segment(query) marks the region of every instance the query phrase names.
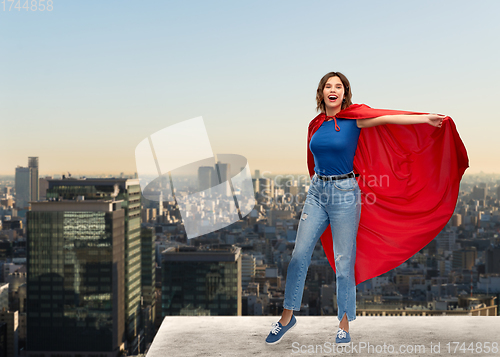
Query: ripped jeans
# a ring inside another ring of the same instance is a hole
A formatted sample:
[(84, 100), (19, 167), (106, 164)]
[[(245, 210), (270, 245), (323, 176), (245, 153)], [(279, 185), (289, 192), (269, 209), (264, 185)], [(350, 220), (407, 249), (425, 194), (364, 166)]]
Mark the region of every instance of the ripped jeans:
[(298, 227), (295, 245), (287, 272), (284, 303), (284, 308), (291, 310), (299, 311), (300, 309), (305, 281), (312, 254), (317, 241), (330, 223), (332, 232), (335, 257), (336, 281), (336, 288), (339, 322), (346, 313), (348, 321), (356, 320), (356, 290), (354, 270), (356, 251), (356, 238), (361, 212), (361, 191), (355, 178), (349, 178), (333, 181), (323, 181), (314, 174), (311, 183), (302, 212)]

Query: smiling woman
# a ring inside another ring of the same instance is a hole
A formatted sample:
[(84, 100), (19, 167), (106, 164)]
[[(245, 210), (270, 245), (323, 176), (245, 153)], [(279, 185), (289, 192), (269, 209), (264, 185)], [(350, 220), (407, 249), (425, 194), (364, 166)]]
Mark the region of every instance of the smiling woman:
[(321, 79), (316, 92), (317, 108), (321, 113), (309, 123), (307, 141), (307, 163), (311, 181), (297, 231), (295, 247), (288, 267), (282, 316), (266, 339), (267, 344), (278, 343), (287, 331), (298, 323), (292, 312), (300, 310), (305, 280), (315, 244), (320, 237), (329, 262), (336, 274), (336, 281), (339, 327), (336, 338), (336, 344), (349, 344), (351, 340), (349, 333), (349, 321), (356, 319), (356, 284), (384, 273), (398, 266), (428, 244), (448, 222), (455, 208), (460, 180), (468, 164), (467, 153), (451, 118), (443, 115), (390, 110), (373, 109), (365, 105), (351, 103), (351, 87), (346, 77), (338, 72), (330, 72)]
[[(319, 83), (316, 95), (317, 106), (315, 110), (325, 112), (330, 116), (334, 115), (339, 111), (348, 107), (352, 104), (351, 100), (352, 94), (349, 82), (345, 75), (339, 72), (330, 72), (321, 79)], [(324, 98), (328, 98), (327, 100), (330, 104), (328, 110)], [(332, 95), (338, 97), (333, 100), (328, 97)], [(337, 100), (340, 96), (341, 100)]]

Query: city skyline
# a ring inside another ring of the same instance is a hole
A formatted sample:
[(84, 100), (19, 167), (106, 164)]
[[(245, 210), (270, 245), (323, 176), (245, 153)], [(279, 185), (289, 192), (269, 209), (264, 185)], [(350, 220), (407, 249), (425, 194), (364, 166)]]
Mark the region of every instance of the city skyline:
[[(2, 141), (10, 154), (0, 156), (0, 175), (13, 174), (18, 165), (23, 166), (27, 156), (40, 156), (40, 176), (70, 171), (74, 176), (107, 172), (136, 172), (134, 150), (138, 143), (149, 135), (173, 124), (200, 116), (204, 118), (213, 152), (219, 154), (233, 153), (245, 156), (251, 168), (278, 174), (293, 172), (306, 174), (306, 126), (316, 115), (315, 91), (320, 78), (329, 71), (341, 71), (350, 79), (354, 103), (364, 103), (373, 107), (448, 114), (452, 117), (469, 154), (470, 164), (466, 174), (485, 172), (500, 173), (500, 165), (494, 160), (500, 144), (496, 137), (500, 124), (496, 118), (494, 100), (499, 92), (498, 49), (494, 44), (500, 31), (495, 15), (500, 9), (499, 2), (485, 1), (474, 4), (462, 1), (403, 3), (391, 2), (381, 11), (378, 5), (367, 1), (350, 4), (339, 2), (318, 2), (313, 5), (299, 2), (236, 4), (220, 2), (189, 4), (171, 4), (153, 1), (142, 7), (131, 1), (89, 2), (82, 3), (55, 2), (52, 12), (0, 11), (0, 45), (4, 51), (0, 57)], [(329, 12), (332, 18), (320, 17)]]

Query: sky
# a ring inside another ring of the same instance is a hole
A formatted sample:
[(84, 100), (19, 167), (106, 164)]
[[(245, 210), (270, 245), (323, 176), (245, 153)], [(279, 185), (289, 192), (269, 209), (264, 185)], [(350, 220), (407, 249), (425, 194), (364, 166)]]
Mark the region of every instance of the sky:
[(365, 103), (371, 107), (446, 114), (453, 118), (469, 154), (470, 166), (466, 173), (500, 172), (500, 120), (494, 104), (500, 93), (499, 1), (467, 1), (245, 1), (71, 1), (53, 0), (51, 11), (18, 10), (7, 1), (0, 9), (0, 175), (13, 175), (17, 166), (27, 166), (28, 156), (39, 156), (41, 175), (71, 173), (75, 175), (109, 173), (136, 173), (135, 148), (145, 137), (174, 124), (202, 115), (214, 154), (237, 154), (245, 156), (252, 171), (257, 169), (270, 175), (288, 173), (306, 174), (306, 145), (307, 125), (316, 115), (315, 93), (320, 77), (331, 71), (340, 71), (350, 79), (354, 103)]

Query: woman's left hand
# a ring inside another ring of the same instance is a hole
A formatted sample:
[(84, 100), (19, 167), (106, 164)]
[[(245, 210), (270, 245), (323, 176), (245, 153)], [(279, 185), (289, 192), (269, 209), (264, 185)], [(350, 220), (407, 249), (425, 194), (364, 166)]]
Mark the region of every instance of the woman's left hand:
[(441, 127), (442, 125), (443, 120), (446, 116), (447, 115), (433, 114), (429, 114), (425, 116), (427, 117), (427, 123), (435, 127)]

